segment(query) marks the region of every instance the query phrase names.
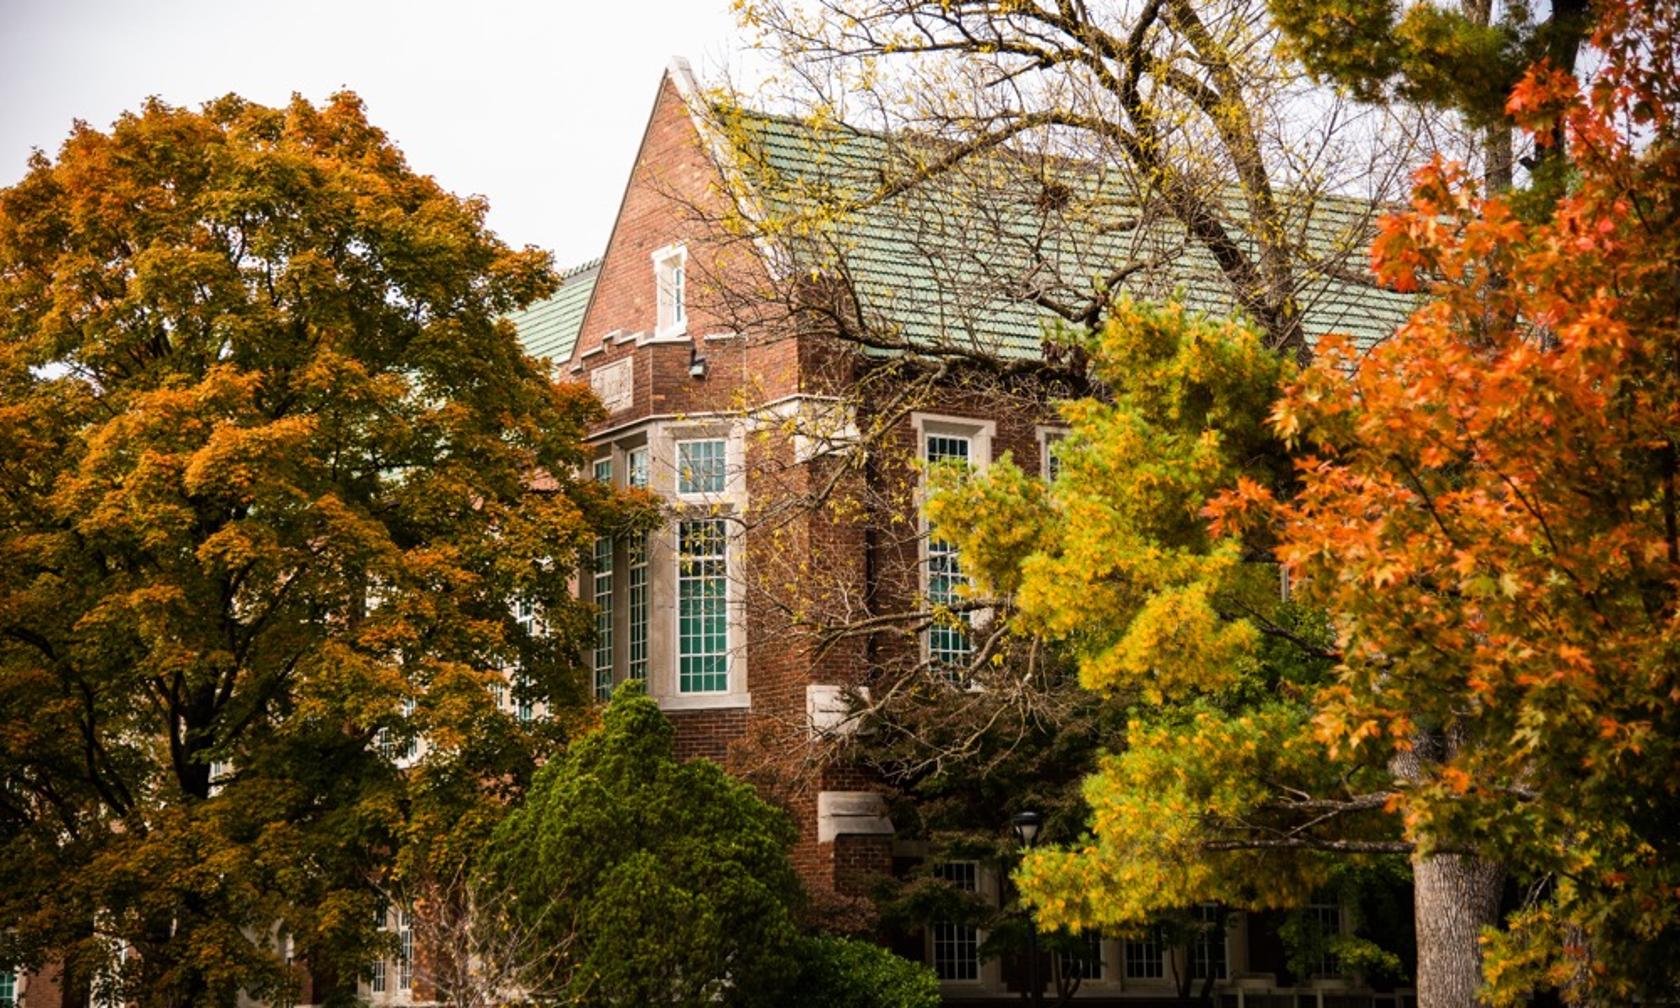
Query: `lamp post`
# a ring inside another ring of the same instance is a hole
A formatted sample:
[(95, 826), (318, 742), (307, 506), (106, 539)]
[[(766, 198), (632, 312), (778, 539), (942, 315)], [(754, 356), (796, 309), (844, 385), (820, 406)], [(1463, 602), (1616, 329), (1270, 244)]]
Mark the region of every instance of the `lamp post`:
[[(1034, 1007), (1042, 1004), (1041, 987), (1038, 972), (1038, 939), (1035, 916), (1029, 912), (1027, 980), (1030, 1002)], [(1029, 810), (1015, 814), (1009, 821), (1019, 843), (1028, 851), (1034, 847), (1042, 822), (1042, 817), (1038, 812)]]

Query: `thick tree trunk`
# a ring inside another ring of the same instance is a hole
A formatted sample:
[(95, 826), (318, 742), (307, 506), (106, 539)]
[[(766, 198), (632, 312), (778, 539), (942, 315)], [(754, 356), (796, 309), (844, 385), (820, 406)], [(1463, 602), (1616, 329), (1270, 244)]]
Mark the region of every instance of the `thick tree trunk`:
[(1418, 1008), (1475, 1008), (1482, 1004), (1477, 995), (1482, 985), (1482, 960), (1479, 942), (1480, 929), (1496, 923), (1504, 872), (1500, 865), (1463, 854), (1413, 856), (1414, 904), (1418, 959), (1417, 974)]

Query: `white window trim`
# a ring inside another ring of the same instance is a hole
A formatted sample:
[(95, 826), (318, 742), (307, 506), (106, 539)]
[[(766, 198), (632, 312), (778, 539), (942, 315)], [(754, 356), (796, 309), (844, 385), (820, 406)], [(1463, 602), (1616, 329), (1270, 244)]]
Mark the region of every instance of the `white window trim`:
[[(734, 489), (732, 476), (737, 470), (737, 450), (734, 443), (736, 439), (728, 432), (713, 435), (693, 436), (677, 436), (672, 441), (672, 495), (674, 499), (687, 503), (703, 503), (717, 501), (731, 494)], [(723, 467), (721, 488), (717, 490), (682, 491), (682, 448), (686, 445), (720, 442), (723, 450), (722, 459)]]
[[(688, 329), (688, 314), (686, 300), (688, 281), (686, 268), (687, 258), (686, 246), (675, 242), (651, 253), (655, 288), (655, 318), (653, 339), (664, 339), (686, 334)], [(682, 292), (676, 303), (681, 313), (681, 318), (667, 324), (660, 318), (664, 295), (664, 272), (673, 262), (683, 275)]]
[[(671, 624), (672, 659), (670, 665), (671, 686), (670, 697), (678, 708), (719, 706), (718, 701), (733, 697), (742, 692), (737, 673), (737, 655), (739, 638), (735, 575), (740, 557), (739, 529), (724, 515), (691, 514), (679, 516), (673, 524), (673, 549), (672, 553), (673, 601)], [(724, 529), (724, 604), (725, 638), (724, 649), (725, 689), (715, 691), (681, 691), (681, 628), (680, 571), (681, 559), (680, 524), (685, 521), (703, 521), (707, 520), (721, 521)]]
[[(745, 621), (745, 546), (737, 518), (747, 507), (747, 492), (744, 463), (749, 422), (737, 413), (698, 414), (659, 414), (598, 432), (593, 440), (597, 452), (614, 457), (614, 485), (625, 486), (629, 471), (629, 455), (636, 450), (646, 451), (648, 490), (664, 498), (670, 508), (667, 522), (647, 534), (647, 594), (648, 622), (646, 691), (665, 710), (750, 709)], [(727, 528), (727, 690), (713, 693), (678, 693), (680, 633), (676, 579), (678, 524), (683, 518), (722, 518)], [(724, 441), (724, 489), (720, 492), (678, 494), (678, 443), (714, 440)], [(615, 684), (628, 674), (628, 544), (615, 548), (614, 661)], [(573, 583), (573, 593), (591, 591), (593, 585), (585, 578)]]
[(1050, 469), (1051, 450), (1054, 443), (1064, 439), (1071, 434), (1071, 429), (1065, 426), (1049, 425), (1038, 425), (1036, 429), (1039, 455), (1039, 476), (1047, 482), (1051, 478)]
[[(969, 440), (969, 462), (972, 472), (982, 473), (990, 466), (997, 422), (966, 417), (916, 412), (911, 415), (916, 432), (916, 457), (918, 465), (926, 466), (928, 441), (931, 436), (963, 437)], [(920, 536), (918, 546), (918, 589), (923, 600), (929, 597), (931, 571), (929, 554), (930, 526), (926, 514), (927, 489), (925, 479), (919, 482), (916, 498)], [(923, 632), (920, 636), (920, 654), (923, 662), (931, 659), (931, 633)], [(990, 612), (977, 611), (970, 614), (971, 626), (982, 627), (990, 620)]]

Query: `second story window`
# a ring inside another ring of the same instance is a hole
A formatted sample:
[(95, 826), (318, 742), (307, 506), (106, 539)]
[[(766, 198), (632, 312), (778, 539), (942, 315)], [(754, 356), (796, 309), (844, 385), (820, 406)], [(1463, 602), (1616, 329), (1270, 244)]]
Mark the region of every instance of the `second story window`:
[(593, 559), (593, 601), (596, 607), (596, 637), (593, 656), (594, 690), (596, 697), (604, 700), (610, 698), (613, 686), (613, 543), (610, 538), (600, 537), (595, 540)]
[(596, 460), (593, 465), (593, 476), (596, 481), (610, 483), (612, 482), (612, 465), (610, 457)]
[[(949, 606), (959, 600), (959, 589), (966, 583), (955, 544), (931, 535), (926, 544), (926, 591), (928, 603), (933, 606)], [(968, 621), (965, 613), (954, 622), (947, 618), (934, 624), (928, 629), (927, 643), (930, 660), (950, 674), (967, 660), (970, 648), (966, 625)], [(930, 434), (925, 441), (925, 459), (928, 463), (955, 462), (965, 467), (971, 467), (971, 439), (967, 436)]]
[(720, 494), (724, 491), (726, 478), (726, 442), (722, 439), (677, 441), (678, 495)]
[(648, 578), (647, 533), (632, 536), (628, 545), (628, 621), (627, 678), (645, 682), (648, 670)]
[(678, 524), (677, 590), (678, 600), (678, 692), (683, 693), (720, 693), (728, 690), (727, 538), (726, 522), (722, 519), (685, 520)]
[(645, 446), (629, 450), (625, 456), (625, 481), (627, 486), (641, 488), (646, 488), (649, 484), (649, 467), (648, 450)]
[(653, 254), (657, 304), (656, 336), (678, 335), (686, 332), (686, 249), (678, 244), (661, 249)]

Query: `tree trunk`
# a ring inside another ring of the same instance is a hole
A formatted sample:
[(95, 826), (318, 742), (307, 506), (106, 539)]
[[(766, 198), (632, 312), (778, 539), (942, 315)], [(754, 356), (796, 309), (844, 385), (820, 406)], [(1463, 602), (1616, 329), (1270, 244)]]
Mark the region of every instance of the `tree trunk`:
[(1417, 942), (1417, 1008), (1476, 1008), (1482, 1004), (1478, 996), (1483, 981), (1479, 931), (1497, 922), (1498, 905), (1503, 882), (1503, 866), (1459, 853), (1413, 857), (1415, 923)]

